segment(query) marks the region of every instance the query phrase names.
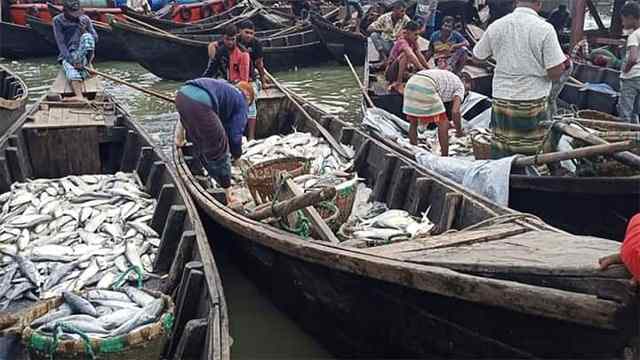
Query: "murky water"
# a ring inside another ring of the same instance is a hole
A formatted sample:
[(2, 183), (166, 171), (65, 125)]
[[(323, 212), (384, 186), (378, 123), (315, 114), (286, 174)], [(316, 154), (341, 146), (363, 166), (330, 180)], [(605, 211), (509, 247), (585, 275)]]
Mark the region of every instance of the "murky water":
[[(222, 275), (230, 316), (231, 334), (234, 340), (232, 354), (235, 359), (268, 358), (272, 359), (331, 358), (330, 354), (313, 338), (300, 329), (296, 324), (277, 309), (268, 299), (263, 296), (252, 282), (244, 276), (224, 254), (215, 254)], [(346, 66), (330, 65), (274, 74), (278, 80), (297, 93), (326, 110), (353, 122), (359, 116), (361, 96), (354, 78)], [(105, 81), (105, 86), (134, 117), (141, 122), (151, 136), (166, 152), (171, 151), (171, 136), (177, 115), (172, 104), (110, 81)], [(0, 59), (0, 64), (6, 65), (21, 76), (30, 87), (30, 101), (34, 102), (47, 92), (59, 69), (54, 58), (12, 62)], [(102, 62), (95, 65), (98, 70), (118, 78), (161, 93), (174, 94), (181, 83), (161, 79), (149, 73), (136, 63), (116, 62)]]

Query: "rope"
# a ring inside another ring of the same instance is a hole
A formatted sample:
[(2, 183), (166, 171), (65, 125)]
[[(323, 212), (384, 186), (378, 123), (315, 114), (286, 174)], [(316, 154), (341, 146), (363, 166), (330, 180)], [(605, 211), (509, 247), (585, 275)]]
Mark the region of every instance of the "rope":
[(496, 216), (485, 220), (460, 230), (460, 232), (467, 231), (475, 230), (490, 225), (497, 225), (510, 222), (514, 222), (518, 220), (524, 220), (529, 219), (541, 222), (543, 222), (540, 218), (534, 215), (526, 213), (522, 213), (518, 214), (508, 214)]
[(59, 338), (63, 332), (76, 334), (80, 336), (83, 341), (84, 349), (85, 347), (86, 358), (91, 360), (95, 359), (95, 355), (93, 351), (89, 337), (85, 333), (78, 329), (70, 325), (61, 322), (57, 322), (54, 327), (54, 331), (53, 340), (49, 349), (49, 353), (48, 354), (49, 358), (53, 360), (59, 344)]
[(137, 288), (142, 288), (143, 274), (142, 270), (137, 266), (132, 265), (129, 269), (123, 273), (120, 274), (120, 275), (112, 285), (112, 289), (118, 289), (122, 287), (126, 281), (127, 278), (132, 271), (136, 272), (137, 278)]

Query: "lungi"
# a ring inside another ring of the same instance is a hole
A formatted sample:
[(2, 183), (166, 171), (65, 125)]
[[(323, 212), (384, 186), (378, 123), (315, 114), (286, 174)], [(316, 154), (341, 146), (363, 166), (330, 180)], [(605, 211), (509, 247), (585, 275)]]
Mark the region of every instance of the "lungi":
[(403, 103), (403, 113), (409, 117), (416, 118), (420, 127), (431, 123), (439, 123), (443, 121), (448, 121), (445, 106), (437, 90), (435, 82), (430, 78), (424, 75), (416, 74), (410, 78), (405, 87)]
[(73, 64), (81, 64), (84, 66), (89, 65), (88, 56), (90, 52), (95, 50), (95, 40), (90, 33), (84, 33), (80, 38), (78, 48), (70, 52), (72, 63), (70, 63), (65, 60), (62, 61), (62, 63), (66, 78), (70, 81), (81, 81), (88, 78), (89, 74), (86, 70), (76, 69)]
[(493, 132), (492, 141), (492, 158), (496, 159), (516, 154), (533, 155), (537, 153), (543, 142), (546, 130), (539, 126), (539, 122), (547, 120), (547, 97), (541, 99), (516, 101), (493, 98), (491, 122), (490, 126)]

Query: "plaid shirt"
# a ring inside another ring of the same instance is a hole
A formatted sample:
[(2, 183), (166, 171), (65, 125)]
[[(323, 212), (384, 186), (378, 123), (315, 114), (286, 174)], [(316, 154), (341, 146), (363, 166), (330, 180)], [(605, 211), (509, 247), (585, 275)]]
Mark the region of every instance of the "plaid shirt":
[(435, 83), (438, 94), (443, 102), (449, 102), (453, 100), (454, 96), (458, 96), (461, 102), (464, 98), (464, 85), (461, 79), (453, 73), (447, 70), (433, 69), (419, 71), (416, 75), (428, 77), (430, 79)]
[(389, 41), (395, 41), (398, 36), (406, 24), (411, 20), (406, 14), (403, 18), (398, 21), (394, 25), (391, 12), (389, 12), (380, 16), (377, 20), (370, 24), (368, 30), (371, 32), (381, 32), (382, 38)]
[(571, 59), (574, 63), (583, 64), (587, 64), (587, 60), (590, 53), (590, 49), (588, 41), (585, 38), (576, 44), (573, 48), (571, 52)]

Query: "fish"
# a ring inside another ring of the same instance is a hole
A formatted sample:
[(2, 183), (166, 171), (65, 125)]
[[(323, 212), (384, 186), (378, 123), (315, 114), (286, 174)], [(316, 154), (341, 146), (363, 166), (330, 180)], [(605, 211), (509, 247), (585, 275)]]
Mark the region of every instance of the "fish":
[(109, 330), (105, 329), (101, 322), (96, 318), (89, 315), (80, 314), (78, 315), (72, 315), (65, 317), (60, 318), (53, 322), (50, 322), (42, 326), (37, 330), (45, 332), (50, 332), (54, 330), (58, 324), (63, 324), (70, 327), (74, 328), (79, 331), (87, 333), (102, 334), (108, 334)]
[(84, 295), (87, 299), (91, 301), (100, 300), (112, 300), (125, 302), (134, 301), (127, 293), (120, 291), (115, 291), (103, 289), (94, 289), (92, 290), (88, 290)]
[(74, 294), (68, 291), (63, 291), (62, 294), (64, 300), (69, 306), (75, 314), (86, 314), (96, 318), (97, 312), (94, 306), (89, 301), (82, 297)]
[(104, 315), (99, 317), (98, 320), (103, 324), (104, 328), (109, 330), (117, 328), (135, 316), (142, 309), (136, 308), (123, 308), (125, 309), (120, 309), (109, 314)]
[(100, 269), (95, 259), (92, 259), (89, 266), (82, 272), (76, 281), (75, 288), (76, 291), (80, 291), (84, 288), (86, 284), (90, 283), (90, 281), (93, 277), (97, 275)]
[(16, 273), (18, 269), (18, 265), (11, 265), (5, 273), (0, 280), (0, 299), (4, 297), (7, 293), (9, 290), (11, 286), (11, 282)]
[(20, 255), (16, 255), (15, 259), (19, 267), (21, 272), (36, 288), (40, 288), (42, 284), (42, 278), (36, 267), (32, 261)]
[(35, 328), (40, 327), (40, 326), (57, 320), (63, 318), (67, 317), (73, 314), (73, 312), (67, 303), (63, 303), (57, 310), (46, 314), (40, 317), (35, 319), (31, 322), (30, 327)]
[(51, 272), (49, 274), (43, 286), (43, 291), (47, 291), (56, 285), (68, 274), (74, 270), (83, 259), (79, 259), (68, 263), (64, 263), (58, 264), (56, 268)]
[(132, 300), (137, 304), (142, 307), (147, 305), (154, 300), (154, 297), (144, 291), (131, 286), (127, 286), (123, 288), (126, 294)]
[(156, 320), (159, 316), (164, 308), (164, 304), (163, 300), (159, 298), (160, 299), (155, 299), (139, 311), (132, 318), (128, 320), (117, 328), (111, 331), (110, 334), (112, 336), (118, 336), (126, 334), (141, 326), (148, 324)]

